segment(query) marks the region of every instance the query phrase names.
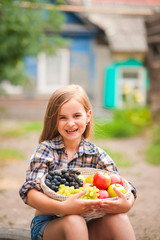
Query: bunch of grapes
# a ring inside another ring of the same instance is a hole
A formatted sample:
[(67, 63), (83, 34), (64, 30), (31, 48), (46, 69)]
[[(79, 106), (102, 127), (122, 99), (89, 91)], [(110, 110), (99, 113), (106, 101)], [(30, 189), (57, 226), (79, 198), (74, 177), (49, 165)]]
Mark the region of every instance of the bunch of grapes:
[(51, 189), (56, 192), (57, 192), (61, 184), (65, 185), (63, 186), (74, 187), (74, 189), (78, 189), (83, 186), (83, 180), (79, 179), (78, 175), (80, 175), (80, 172), (78, 170), (70, 169), (62, 169), (60, 172), (51, 170), (52, 171), (49, 171), (47, 175), (45, 180), (45, 184)]
[(61, 184), (57, 193), (63, 195), (70, 197), (71, 196), (75, 194), (84, 190), (87, 190), (86, 194), (81, 197), (81, 198), (86, 199), (97, 199), (99, 195), (99, 189), (94, 186), (92, 187), (80, 187), (79, 189), (75, 189), (72, 185), (72, 187), (66, 186), (62, 184), (62, 186)]

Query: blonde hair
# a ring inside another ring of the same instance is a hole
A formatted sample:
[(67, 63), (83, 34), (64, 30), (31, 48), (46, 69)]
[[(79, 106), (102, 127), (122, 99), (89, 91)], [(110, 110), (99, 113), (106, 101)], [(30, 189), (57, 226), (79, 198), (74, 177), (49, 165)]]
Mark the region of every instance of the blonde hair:
[[(85, 91), (81, 86), (71, 84), (73, 85), (68, 85), (61, 88), (60, 88), (53, 93), (50, 98), (47, 106), (44, 118), (43, 128), (39, 139), (39, 143), (46, 140), (50, 140), (60, 135), (57, 129), (58, 123), (58, 119), (59, 111), (63, 104), (70, 100), (72, 98), (73, 98), (80, 102), (83, 106), (87, 114), (88, 110), (92, 110), (92, 107), (88, 97)], [(92, 126), (92, 115), (90, 121), (86, 126), (86, 128), (83, 134), (84, 138), (87, 138), (90, 134)]]

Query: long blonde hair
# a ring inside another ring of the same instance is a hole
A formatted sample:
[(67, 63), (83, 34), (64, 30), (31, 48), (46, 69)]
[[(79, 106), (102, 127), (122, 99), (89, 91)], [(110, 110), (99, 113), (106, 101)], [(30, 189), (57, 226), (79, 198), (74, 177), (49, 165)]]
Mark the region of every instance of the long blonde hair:
[[(61, 88), (60, 88), (53, 93), (50, 98), (47, 106), (44, 118), (43, 128), (39, 139), (39, 143), (46, 140), (50, 140), (60, 135), (57, 129), (58, 121), (58, 116), (61, 106), (72, 98), (74, 98), (82, 104), (87, 114), (88, 110), (92, 110), (92, 107), (88, 97), (85, 91), (81, 86), (71, 84), (73, 85), (68, 85)], [(83, 134), (84, 138), (86, 138), (89, 136), (92, 126), (92, 115), (90, 121), (87, 125), (85, 130)]]

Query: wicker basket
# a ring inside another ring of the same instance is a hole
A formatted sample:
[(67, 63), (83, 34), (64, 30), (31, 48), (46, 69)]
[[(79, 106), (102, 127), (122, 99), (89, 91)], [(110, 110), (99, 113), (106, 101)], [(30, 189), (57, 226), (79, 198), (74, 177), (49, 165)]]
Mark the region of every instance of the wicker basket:
[[(47, 174), (46, 174), (42, 177), (41, 182), (41, 186), (44, 193), (48, 196), (56, 200), (63, 201), (67, 199), (69, 197), (67, 196), (61, 195), (57, 193), (48, 187), (45, 183), (45, 179)], [(75, 168), (75, 169), (80, 171), (80, 173), (86, 177), (88, 177), (88, 176), (96, 173), (97, 172), (106, 172), (109, 174), (116, 174), (118, 173), (110, 172), (105, 170), (90, 168)], [(87, 214), (83, 214), (82, 216), (87, 219), (99, 218), (104, 216), (107, 213), (99, 213), (95, 211), (91, 211), (93, 212)], [(124, 189), (125, 187), (125, 194), (124, 194), (126, 198), (129, 198), (131, 193), (131, 189), (130, 185), (127, 181), (126, 179), (122, 178)], [(114, 201), (118, 198), (116, 197), (112, 197), (114, 198), (107, 198), (107, 201)], [(63, 215), (56, 215), (61, 217)], [(61, 171), (61, 169), (59, 170), (55, 170), (57, 171)], [(103, 201), (106, 199), (100, 199)], [(84, 200), (88, 201), (85, 199), (84, 199)], [(94, 202), (94, 199), (93, 200)]]

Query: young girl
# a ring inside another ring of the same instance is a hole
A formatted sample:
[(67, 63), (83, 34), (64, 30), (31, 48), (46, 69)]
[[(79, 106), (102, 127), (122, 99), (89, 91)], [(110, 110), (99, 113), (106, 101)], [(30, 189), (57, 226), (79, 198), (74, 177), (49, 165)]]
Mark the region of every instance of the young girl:
[[(134, 204), (135, 196), (135, 190), (133, 186), (131, 197), (128, 199), (119, 191), (115, 189), (119, 199), (115, 201), (87, 200), (80, 198), (87, 192), (85, 191), (78, 193), (64, 201), (59, 201), (52, 199), (43, 193), (40, 183), (42, 176), (50, 170), (79, 167), (88, 167), (101, 169), (105, 169), (111, 171), (118, 171), (114, 163), (108, 154), (94, 144), (86, 140), (90, 133), (92, 122), (92, 108), (89, 100), (84, 90), (79, 85), (69, 85), (55, 91), (49, 100), (44, 119), (44, 126), (39, 141), (39, 145), (32, 156), (27, 174), (26, 181), (20, 190), (20, 195), (25, 203), (29, 205), (35, 209), (35, 216), (32, 221), (31, 226), (31, 239), (36, 240), (40, 239), (47, 240), (126, 240), (135, 240), (135, 236), (128, 218), (126, 214)], [(85, 220), (81, 215), (82, 214), (91, 212), (94, 208), (97, 211), (106, 213), (105, 217), (90, 220), (90, 221)], [(58, 213), (64, 215), (63, 217), (57, 217)]]

